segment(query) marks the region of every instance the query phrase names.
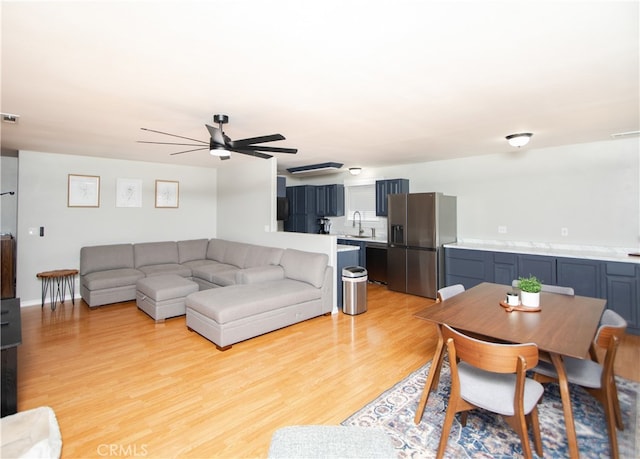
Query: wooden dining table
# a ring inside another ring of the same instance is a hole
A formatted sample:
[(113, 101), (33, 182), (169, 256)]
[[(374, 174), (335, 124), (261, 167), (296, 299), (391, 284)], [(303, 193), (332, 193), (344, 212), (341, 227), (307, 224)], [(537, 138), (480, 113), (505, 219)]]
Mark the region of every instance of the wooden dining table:
[(415, 419), (416, 424), (420, 423), (430, 391), (436, 389), (444, 352), (444, 342), (439, 328), (443, 323), (461, 331), (499, 341), (514, 343), (535, 343), (541, 352), (541, 358), (548, 357), (555, 367), (559, 377), (559, 384), (570, 456), (575, 458), (579, 457), (579, 453), (568, 384), (562, 357), (568, 356), (583, 359), (588, 357), (588, 353), (606, 304), (604, 299), (541, 292), (539, 311), (510, 311), (499, 303), (505, 300), (506, 293), (513, 290), (510, 286), (484, 282), (444, 301), (430, 306), (419, 312), (414, 316), (438, 324), (439, 338), (423, 393), (416, 412)]

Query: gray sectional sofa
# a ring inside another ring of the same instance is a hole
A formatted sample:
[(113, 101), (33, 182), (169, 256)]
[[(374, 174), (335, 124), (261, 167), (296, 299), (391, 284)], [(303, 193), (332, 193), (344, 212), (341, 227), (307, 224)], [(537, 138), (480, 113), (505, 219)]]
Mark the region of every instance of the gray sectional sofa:
[(80, 291), (82, 299), (92, 308), (111, 303), (135, 300), (138, 281), (153, 276), (178, 276), (196, 282), (200, 291), (188, 294), (185, 300), (188, 327), (212, 341), (222, 350), (234, 343), (317, 316), (331, 313), (333, 304), (333, 278), (327, 255), (290, 249), (267, 247), (219, 239), (199, 239), (195, 240), (121, 244), (82, 247), (80, 253)]

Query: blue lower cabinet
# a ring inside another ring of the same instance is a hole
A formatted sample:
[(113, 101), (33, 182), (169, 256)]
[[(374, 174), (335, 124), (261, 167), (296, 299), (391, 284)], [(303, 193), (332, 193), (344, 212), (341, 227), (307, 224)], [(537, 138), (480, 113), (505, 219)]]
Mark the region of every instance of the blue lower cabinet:
[(627, 333), (640, 335), (640, 263), (612, 262), (578, 258), (573, 258), (461, 249), (445, 247), (445, 285), (461, 283), (468, 289), (483, 282), (489, 282), (510, 285), (512, 280), (522, 276), (535, 275), (545, 284), (572, 287), (576, 295), (607, 299), (606, 307), (615, 311), (628, 321)]
[(602, 261), (570, 258), (557, 258), (557, 285), (572, 287), (576, 295), (598, 298), (605, 298), (601, 287), (602, 283)]
[(640, 336), (640, 265), (625, 263), (605, 262), (605, 284), (607, 304), (607, 308), (612, 309), (626, 319), (628, 323), (627, 332)]

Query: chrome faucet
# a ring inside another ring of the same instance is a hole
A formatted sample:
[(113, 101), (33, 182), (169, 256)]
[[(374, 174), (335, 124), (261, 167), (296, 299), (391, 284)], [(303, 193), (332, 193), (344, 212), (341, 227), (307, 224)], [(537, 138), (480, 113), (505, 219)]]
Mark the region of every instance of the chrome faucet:
[(356, 213), (359, 219), (358, 222), (358, 226), (359, 230), (358, 231), (358, 235), (361, 236), (364, 232), (364, 230), (362, 228), (362, 217), (360, 212), (356, 210), (354, 213), (353, 227), (355, 227), (356, 220), (355, 222), (356, 215)]

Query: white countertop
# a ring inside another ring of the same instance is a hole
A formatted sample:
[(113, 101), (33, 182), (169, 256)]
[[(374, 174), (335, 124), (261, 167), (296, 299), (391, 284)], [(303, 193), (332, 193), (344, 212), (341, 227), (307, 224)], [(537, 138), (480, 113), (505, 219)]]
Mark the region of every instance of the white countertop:
[(337, 252), (355, 251), (359, 251), (360, 250), (360, 246), (341, 244), (337, 244)]
[(635, 263), (640, 264), (640, 256), (630, 256), (629, 253), (639, 253), (640, 249), (622, 248), (557, 244), (526, 242), (474, 240), (460, 240), (455, 243), (445, 244), (445, 247), (473, 250), (481, 250), (490, 251), (552, 256), (622, 262)]
[(374, 242), (382, 244), (387, 244), (387, 241), (386, 236), (382, 237), (376, 236), (375, 238), (369, 237), (359, 237), (351, 235), (350, 235), (331, 234), (335, 236), (339, 239), (343, 239), (356, 241), (369, 242)]

